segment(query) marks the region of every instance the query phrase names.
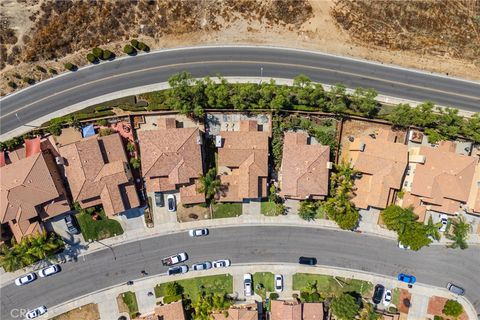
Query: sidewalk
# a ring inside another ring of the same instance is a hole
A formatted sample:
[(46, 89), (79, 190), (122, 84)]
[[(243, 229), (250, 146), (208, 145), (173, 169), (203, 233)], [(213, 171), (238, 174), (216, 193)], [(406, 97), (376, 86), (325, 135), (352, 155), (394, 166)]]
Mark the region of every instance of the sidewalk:
[[(225, 269), (213, 269), (197, 272), (192, 272), (174, 277), (164, 275), (152, 276), (135, 280), (131, 287), (124, 284), (107, 288), (67, 302), (57, 306), (50, 307), (47, 314), (39, 319), (45, 319), (57, 316), (70, 310), (89, 303), (99, 303), (99, 309), (102, 320), (118, 319), (119, 313), (115, 298), (123, 292), (132, 291), (136, 293), (141, 314), (152, 311), (155, 305), (156, 297), (149, 297), (145, 294), (149, 291), (153, 292), (156, 285), (166, 282), (205, 276), (229, 273), (233, 276), (234, 282), (233, 287), (239, 298), (243, 299), (243, 273), (268, 272), (281, 274), (289, 281), (285, 281), (285, 290), (281, 296), (286, 299), (291, 299), (292, 288), (291, 279), (294, 273), (310, 273), (357, 279), (370, 282), (374, 285), (379, 283), (388, 288), (400, 288), (409, 290), (412, 296), (408, 320), (424, 320), (427, 315), (428, 298), (433, 295), (458, 300), (463, 306), (471, 320), (476, 319), (476, 314), (472, 305), (464, 298), (452, 295), (448, 290), (417, 283), (412, 289), (408, 289), (407, 284), (399, 282), (394, 278), (376, 274), (355, 270), (322, 266), (316, 266), (312, 267), (295, 264), (284, 264), (280, 265), (272, 264), (235, 264)], [(247, 300), (253, 300), (253, 296)]]

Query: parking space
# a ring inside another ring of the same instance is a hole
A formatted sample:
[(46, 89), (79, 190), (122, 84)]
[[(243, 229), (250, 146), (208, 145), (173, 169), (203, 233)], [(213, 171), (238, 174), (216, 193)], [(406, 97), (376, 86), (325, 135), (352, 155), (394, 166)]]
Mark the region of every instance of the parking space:
[(115, 217), (121, 224), (124, 230), (125, 231), (129, 231), (142, 229), (146, 228), (146, 225), (144, 217), (144, 208), (134, 208), (124, 212), (116, 217)]
[[(65, 218), (68, 215), (73, 214), (73, 212), (68, 212), (68, 213), (60, 215), (56, 217), (50, 219), (44, 222), (45, 227), (48, 231), (52, 231), (59, 235), (68, 245), (73, 245), (85, 242), (81, 233), (77, 234), (78, 235), (74, 234), (69, 231), (66, 223)], [(80, 229), (77, 222), (76, 227), (80, 232)]]
[(179, 204), (180, 198), (179, 192), (175, 192), (163, 193), (157, 195), (157, 202), (155, 197), (155, 193), (150, 192), (146, 195), (151, 198), (152, 202), (153, 216), (154, 224), (177, 223), (177, 216), (176, 211), (172, 212), (168, 211), (167, 204), (167, 199), (168, 195), (174, 195), (176, 202), (176, 206), (180, 205)]

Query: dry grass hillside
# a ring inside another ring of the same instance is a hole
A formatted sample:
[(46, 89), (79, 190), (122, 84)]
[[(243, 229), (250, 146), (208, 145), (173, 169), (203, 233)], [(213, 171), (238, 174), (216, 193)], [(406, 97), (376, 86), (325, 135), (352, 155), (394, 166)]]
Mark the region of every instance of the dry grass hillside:
[(424, 1), (308, 0), (140, 0), (133, 1), (93, 0), (60, 1), (44, 0), (0, 0), (0, 73), (2, 77), (0, 92), (4, 94), (15, 90), (7, 85), (13, 83), (19, 88), (27, 86), (26, 77), (31, 78), (31, 83), (50, 77), (56, 72), (64, 72), (64, 63), (70, 62), (80, 67), (87, 64), (86, 55), (95, 45), (110, 50), (118, 56), (123, 55), (123, 46), (134, 38), (144, 42), (152, 49), (204, 44), (223, 44), (227, 43), (275, 45), (311, 49), (337, 54), (357, 57), (474, 79), (480, 79), (479, 42), (480, 10), (478, 1)]

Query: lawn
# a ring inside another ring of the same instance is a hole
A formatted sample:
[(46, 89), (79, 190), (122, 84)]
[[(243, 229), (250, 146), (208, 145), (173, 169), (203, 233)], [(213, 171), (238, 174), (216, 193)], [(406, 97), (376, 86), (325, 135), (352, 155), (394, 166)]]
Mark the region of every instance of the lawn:
[(139, 310), (138, 309), (138, 305), (136, 297), (136, 293), (129, 291), (121, 294), (122, 298), (123, 301), (128, 308), (131, 320), (137, 316)]
[(215, 203), (213, 207), (213, 218), (223, 218), (236, 217), (241, 215), (242, 213), (242, 203)]
[(104, 210), (98, 211), (100, 218), (99, 220), (93, 220), (91, 214), (86, 211), (82, 210), (79, 214), (75, 215), (80, 226), (81, 231), (85, 241), (99, 240), (111, 237), (116, 235), (120, 235), (124, 232), (119, 222), (115, 220), (107, 218), (103, 211)]
[(394, 288), (392, 291), (392, 302), (390, 302), (396, 306), (398, 306), (398, 305), (400, 301), (400, 289), (398, 288)]
[(317, 281), (318, 292), (324, 296), (336, 296), (343, 292), (357, 292), (365, 296), (370, 296), (373, 289), (373, 285), (372, 283), (355, 279), (349, 279), (338, 277), (335, 278), (327, 275), (322, 275), (301, 273), (293, 274), (293, 290), (301, 290), (306, 287), (309, 282), (313, 281)]
[(266, 298), (266, 292), (273, 292), (274, 290), (274, 274), (269, 272), (258, 272), (253, 274), (253, 286), (254, 292), (261, 296), (264, 301)]
[[(228, 294), (233, 293), (233, 277), (229, 274), (225, 274), (221, 275), (207, 276), (175, 281), (183, 288), (184, 295), (189, 297), (192, 301), (192, 302), (196, 302), (199, 296), (199, 293), (204, 292), (209, 293)], [(166, 286), (166, 282), (155, 287), (155, 294), (157, 298), (165, 296), (164, 290)]]
[(261, 212), (263, 215), (270, 216), (276, 216), (275, 210), (276, 206), (276, 203), (271, 201), (262, 201), (261, 204)]

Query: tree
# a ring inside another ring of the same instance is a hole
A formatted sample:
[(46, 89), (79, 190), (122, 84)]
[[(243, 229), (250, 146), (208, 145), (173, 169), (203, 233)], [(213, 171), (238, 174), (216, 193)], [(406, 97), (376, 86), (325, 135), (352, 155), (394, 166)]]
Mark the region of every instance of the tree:
[(126, 45), (125, 45), (123, 50), (126, 54), (130, 55), (135, 53), (136, 49), (135, 51), (135, 48), (128, 44)]
[(140, 158), (131, 158), (130, 161), (130, 163), (133, 169), (136, 169), (140, 168), (141, 164)]
[(165, 287), (165, 295), (168, 296), (174, 296), (179, 295), (183, 293), (184, 289), (178, 282), (174, 281), (175, 282), (168, 282)]
[(326, 103), (326, 111), (332, 112), (335, 113), (343, 113), (345, 112), (347, 108), (346, 99), (346, 87), (342, 84), (336, 84), (330, 88), (330, 91), (326, 94), (328, 98), (327, 102)]
[(441, 237), (439, 230), (439, 229), (442, 225), (442, 223), (440, 222), (435, 223), (433, 222), (433, 218), (431, 215), (428, 220), (428, 222), (425, 226), (425, 231), (427, 235), (427, 236), (431, 236), (434, 239), (438, 241)]
[(454, 242), (450, 244), (446, 247), (452, 248), (456, 248), (465, 249), (469, 247), (467, 241), (468, 235), (471, 230), (471, 225), (465, 220), (464, 216), (459, 216), (452, 220), (452, 231), (447, 234), (446, 237)]
[(86, 56), (86, 58), (90, 63), (94, 63), (98, 60), (97, 59), (94, 54), (90, 53), (89, 52)]
[(9, 87), (13, 88), (14, 89), (18, 88), (17, 87), (17, 84), (16, 83), (12, 81), (8, 81), (8, 83), (7, 83)]
[(210, 108), (221, 108), (219, 109), (229, 108), (231, 104), (230, 105), (231, 86), (225, 78), (218, 77), (219, 83), (215, 83), (213, 80), (206, 76), (205, 81), (205, 94), (207, 106)]
[(210, 320), (213, 312), (220, 312), (225, 310), (229, 308), (232, 303), (229, 299), (226, 299), (224, 295), (216, 294), (212, 294), (200, 293), (198, 298), (196, 302), (192, 304), (194, 310), (194, 314), (193, 319), (196, 320)]
[(397, 205), (391, 205), (385, 209), (381, 213), (382, 219), (387, 228), (390, 230), (396, 231), (399, 235), (403, 234), (409, 227), (415, 223), (418, 218), (413, 212), (412, 208), (402, 208)]
[(139, 44), (139, 41), (135, 39), (132, 39), (130, 42), (130, 43), (133, 47), (138, 48)]
[(190, 73), (184, 72), (176, 74), (169, 78), (169, 84), (171, 88), (168, 92), (165, 104), (172, 106), (173, 109), (178, 111), (183, 114), (196, 117), (200, 117), (203, 116), (203, 109), (206, 103), (205, 90), (205, 82), (201, 80), (196, 80)]
[(395, 126), (400, 127), (408, 127), (414, 124), (415, 122), (414, 116), (412, 111), (412, 107), (408, 104), (400, 104), (396, 106), (396, 107), (393, 111), (393, 112), (389, 114), (388, 118)]
[(134, 152), (135, 150), (135, 144), (132, 142), (130, 141), (128, 142), (126, 147), (129, 152)]
[(295, 99), (295, 104), (302, 105), (310, 106), (314, 106), (323, 105), (325, 99), (325, 95), (323, 87), (319, 84), (314, 84), (310, 79), (310, 78), (302, 74), (300, 74), (294, 78), (293, 83), (293, 92)]
[(439, 133), (442, 136), (446, 139), (455, 139), (461, 132), (464, 125), (464, 121), (462, 116), (458, 115), (459, 110), (452, 108), (436, 108), (439, 112), (438, 120), (438, 124), (436, 125), (436, 129)]
[(313, 220), (314, 220), (316, 215), (316, 211), (318, 207), (318, 202), (316, 201), (309, 200), (305, 200), (300, 202), (300, 207), (298, 213), (299, 216), (303, 219), (308, 221)]
[(244, 110), (251, 109), (257, 107), (258, 103), (260, 97), (258, 89), (258, 85), (253, 83), (243, 84), (234, 86), (233, 94), (230, 99), (234, 109), (240, 110)]
[(408, 227), (404, 233), (398, 235), (398, 240), (404, 245), (408, 247), (412, 250), (416, 251), (420, 249), (425, 246), (428, 246), (432, 241), (428, 236), (425, 229), (425, 225), (421, 223), (416, 222)]
[(458, 301), (452, 300), (447, 300), (447, 302), (445, 304), (442, 313), (448, 316), (456, 317), (460, 316), (463, 312), (463, 307)]
[(37, 65), (36, 66), (35, 68), (37, 68), (35, 69), (43, 73), (46, 73), (47, 71), (46, 69), (41, 66)]
[(100, 47), (96, 47), (92, 49), (92, 52), (95, 58), (97, 58), (97, 59), (102, 57), (104, 52), (103, 49), (99, 48)]
[(476, 113), (473, 115), (464, 122), (462, 129), (462, 134), (471, 139), (477, 143), (480, 143), (480, 113)]
[(101, 58), (104, 60), (108, 60), (113, 57), (113, 53), (109, 50), (104, 50)]
[(380, 315), (379, 314), (375, 312), (375, 310), (374, 306), (370, 303), (366, 302), (368, 303), (364, 303), (364, 306), (360, 313), (360, 320), (376, 320), (380, 319)]
[(351, 104), (354, 109), (359, 112), (366, 116), (371, 117), (377, 114), (378, 110), (379, 110), (378, 106), (378, 102), (375, 100), (378, 94), (374, 89), (365, 89), (360, 87), (356, 88), (351, 98)]
[(200, 184), (199, 189), (198, 187), (198, 192), (204, 193), (206, 198), (209, 203), (215, 196), (219, 192), (221, 185), (221, 183), (217, 176), (216, 168), (210, 168), (205, 175), (200, 176), (199, 180)]
[(73, 64), (69, 62), (68, 62), (64, 64), (65, 69), (66, 69), (70, 71), (74, 71), (76, 70), (76, 66)]
[(62, 130), (62, 125), (59, 123), (54, 123), (48, 126), (47, 131), (51, 134), (55, 136), (59, 136), (61, 134)]
[(332, 312), (338, 320), (350, 320), (355, 318), (358, 314), (360, 308), (355, 299), (352, 295), (343, 293), (338, 297), (334, 298), (331, 305)]

